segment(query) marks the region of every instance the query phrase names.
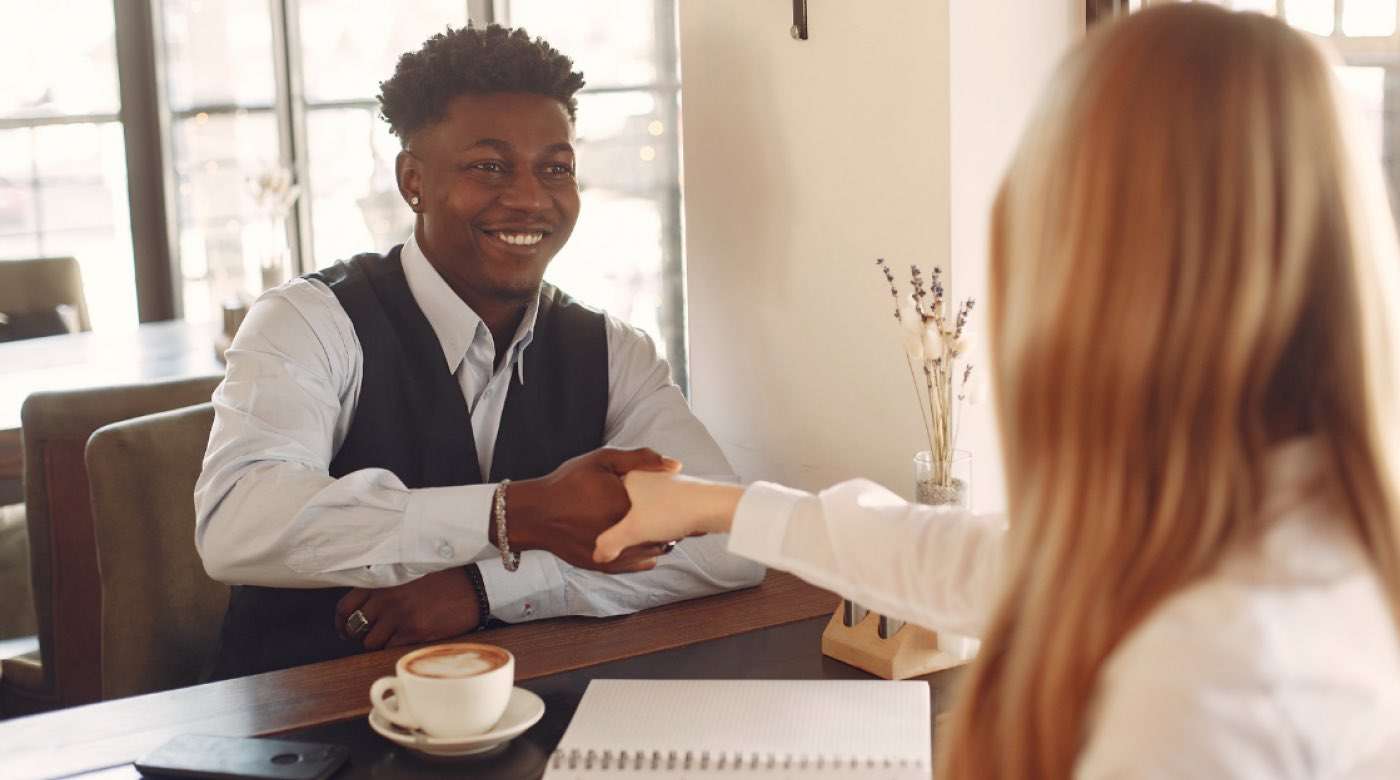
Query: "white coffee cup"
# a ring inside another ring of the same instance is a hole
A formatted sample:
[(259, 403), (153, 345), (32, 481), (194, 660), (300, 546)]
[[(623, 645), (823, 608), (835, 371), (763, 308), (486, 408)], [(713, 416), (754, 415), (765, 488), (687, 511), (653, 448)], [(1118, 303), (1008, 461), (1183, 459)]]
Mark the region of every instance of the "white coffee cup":
[(509, 651), (496, 646), (473, 643), (455, 643), (429, 647), (407, 653), (397, 661), (396, 675), (378, 679), (371, 688), (370, 697), (373, 708), (379, 715), (398, 726), (411, 730), (420, 730), (430, 736), (448, 738), (474, 736), (488, 731), (498, 722), (507, 707), (513, 687), (515, 659)]

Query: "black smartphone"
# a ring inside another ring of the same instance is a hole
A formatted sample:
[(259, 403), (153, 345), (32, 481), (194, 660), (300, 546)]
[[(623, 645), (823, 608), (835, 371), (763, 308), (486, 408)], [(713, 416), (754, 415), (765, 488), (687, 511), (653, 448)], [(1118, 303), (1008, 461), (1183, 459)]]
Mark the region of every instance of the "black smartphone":
[(345, 746), (256, 738), (242, 738), (196, 735), (179, 735), (135, 762), (135, 767), (142, 775), (152, 777), (206, 778), (218, 780), (326, 780), (348, 759), (349, 751)]

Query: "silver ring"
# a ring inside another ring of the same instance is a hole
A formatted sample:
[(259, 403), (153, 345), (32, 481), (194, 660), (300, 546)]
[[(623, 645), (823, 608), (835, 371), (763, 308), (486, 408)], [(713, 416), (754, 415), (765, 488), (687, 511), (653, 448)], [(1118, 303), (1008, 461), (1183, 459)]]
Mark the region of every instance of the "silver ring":
[(664, 555), (670, 553), (676, 546), (678, 542), (673, 540), (665, 543), (662, 547), (661, 554)]
[(370, 625), (369, 621), (360, 609), (355, 609), (348, 617), (345, 624), (345, 629), (346, 633), (349, 637), (356, 638), (368, 632)]

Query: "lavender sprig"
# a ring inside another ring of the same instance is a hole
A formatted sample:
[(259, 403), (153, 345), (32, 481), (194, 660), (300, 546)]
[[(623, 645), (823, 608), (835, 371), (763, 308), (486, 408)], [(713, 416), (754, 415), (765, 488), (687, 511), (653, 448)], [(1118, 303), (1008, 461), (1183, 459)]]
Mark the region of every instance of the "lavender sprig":
[(960, 308), (956, 318), (954, 339), (960, 339), (963, 335), (968, 318), (975, 305), (975, 299), (969, 298), (963, 304)]
[(899, 296), (893, 273), (886, 264), (883, 258), (877, 258), (875, 262), (877, 266), (881, 269), (888, 284), (891, 295), (895, 302), (894, 316), (897, 321), (902, 321), (901, 314), (899, 308)]
[(911, 265), (911, 285), (917, 309), (923, 322), (927, 323), (932, 317), (933, 306), (926, 301), (929, 295), (925, 288), (925, 283), (920, 270), (917, 266)]
[[(953, 309), (947, 302), (942, 267), (934, 267), (927, 278), (917, 265), (910, 265), (910, 294), (902, 298), (892, 270), (882, 257), (875, 261), (895, 302), (895, 318), (904, 332), (906, 357), (933, 459), (934, 479), (939, 486), (952, 487), (951, 465), (957, 436), (960, 406), (965, 400), (970, 403), (968, 386), (973, 370), (971, 363), (958, 367), (959, 358), (965, 350), (963, 339), (976, 300), (969, 298)], [(923, 375), (923, 382), (917, 377), (916, 364)], [(953, 323), (947, 322), (951, 312)]]

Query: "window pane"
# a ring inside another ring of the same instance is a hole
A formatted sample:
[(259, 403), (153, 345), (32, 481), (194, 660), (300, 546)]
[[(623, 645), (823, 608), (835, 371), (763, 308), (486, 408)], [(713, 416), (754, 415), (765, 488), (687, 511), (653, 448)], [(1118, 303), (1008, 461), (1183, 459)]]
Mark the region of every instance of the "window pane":
[(674, 106), (674, 98), (668, 93), (636, 92), (580, 94), (576, 126), (579, 149), (578, 159), (580, 183), (586, 189), (595, 187), (633, 194), (651, 196), (673, 185), (677, 177), (675, 166), (675, 129), (667, 126), (670, 113), (665, 110), (667, 100)]
[(663, 255), (663, 214), (657, 201), (604, 190), (591, 190), (583, 193), (581, 217), (570, 241), (552, 262), (546, 275), (548, 280), (578, 299), (599, 308), (651, 334), (662, 354), (666, 354), (668, 343), (662, 336), (663, 300), (661, 259)]
[(1373, 145), (1373, 152), (1376, 157), (1380, 158), (1384, 137), (1384, 93), (1386, 69), (1381, 67), (1337, 67), (1336, 73), (1346, 92), (1353, 102), (1361, 123), (1361, 130), (1367, 143)]
[(674, 98), (670, 93), (626, 92), (595, 95), (581, 94), (578, 116), (578, 154), (582, 204), (579, 222), (568, 244), (550, 266), (547, 278), (576, 297), (650, 333), (664, 355), (679, 318), (666, 299), (664, 262), (675, 234), (675, 130), (666, 126), (674, 112)]
[(406, 51), (417, 50), (427, 38), (448, 26), (459, 27), (466, 24), (466, 0), (398, 0), (394, 3), (334, 0), (300, 0), (300, 23), (306, 100), (311, 103), (351, 99), (372, 99), (378, 95), (378, 84), (392, 75), (399, 56)]
[(37, 227), (33, 132), (29, 127), (0, 131), (0, 258), (12, 258), (35, 257), (39, 255)]
[[(266, 284), (261, 268), (279, 251), (285, 252), (286, 233), (277, 234), (276, 215), (259, 205), (249, 180), (278, 166), (278, 137), (273, 113), (264, 111), (240, 111), (233, 113), (200, 115), (174, 123), (173, 134), (177, 149), (176, 166), (180, 261), (184, 281), (185, 318), (197, 321), (216, 320), (219, 304), (229, 297), (260, 292)], [(285, 280), (285, 270), (279, 270), (274, 283)]]
[(1290, 25), (1321, 36), (1330, 36), (1334, 28), (1334, 0), (1285, 0), (1285, 17)]
[(524, 28), (533, 36), (543, 37), (557, 49), (574, 59), (592, 88), (615, 86), (637, 86), (674, 78), (674, 64), (664, 65), (659, 61), (658, 33), (673, 37), (673, 30), (657, 31), (657, 0), (610, 0), (604, 8), (594, 3), (582, 3), (575, 0), (508, 0), (504, 15), (510, 25)]
[(405, 240), (413, 229), (413, 214), (398, 192), (394, 171), (394, 162), (400, 147), (397, 139), (388, 132), (387, 124), (377, 117), (376, 108), (357, 109), (314, 109), (308, 112), (307, 124), (315, 254), (315, 266), (322, 267), (365, 251), (382, 251)]
[(1347, 0), (1343, 6), (1343, 18), (1342, 23), (1344, 35), (1352, 37), (1373, 36), (1387, 37), (1395, 33), (1397, 0)]
[(246, 0), (163, 0), (163, 26), (168, 97), (171, 109), (178, 112), (200, 106), (231, 105), (250, 107), (271, 107), (275, 99), (275, 83), (272, 28), (268, 1), (250, 2)]
[(1272, 16), (1276, 14), (1277, 10), (1276, 0), (1215, 0), (1218, 4), (1227, 6), (1238, 11), (1242, 11), (1263, 13)]
[(115, 114), (119, 109), (112, 0), (48, 0), (42, 3), (9, 1), (3, 5), (4, 24), (8, 31), (0, 50), (0, 71), (8, 75), (0, 80), (0, 116)]
[(57, 0), (41, 3), (11, 1), (5, 5), (6, 43), (0, 47), (0, 67), (12, 77), (0, 80), (0, 117), (72, 118), (66, 123), (0, 130), (0, 260), (46, 256), (73, 256), (79, 261), (91, 323), (95, 329), (134, 328), (137, 318), (122, 127), (118, 121), (90, 121), (120, 113), (112, 1), (108, 0)]
[(137, 319), (123, 136), (119, 122), (54, 125), (9, 132), (29, 134), (31, 146), (27, 159), (32, 160), (37, 175), (28, 182), (34, 194), (31, 203), (37, 256), (75, 256), (82, 269), (84, 291), (93, 327), (100, 330), (133, 327)]

